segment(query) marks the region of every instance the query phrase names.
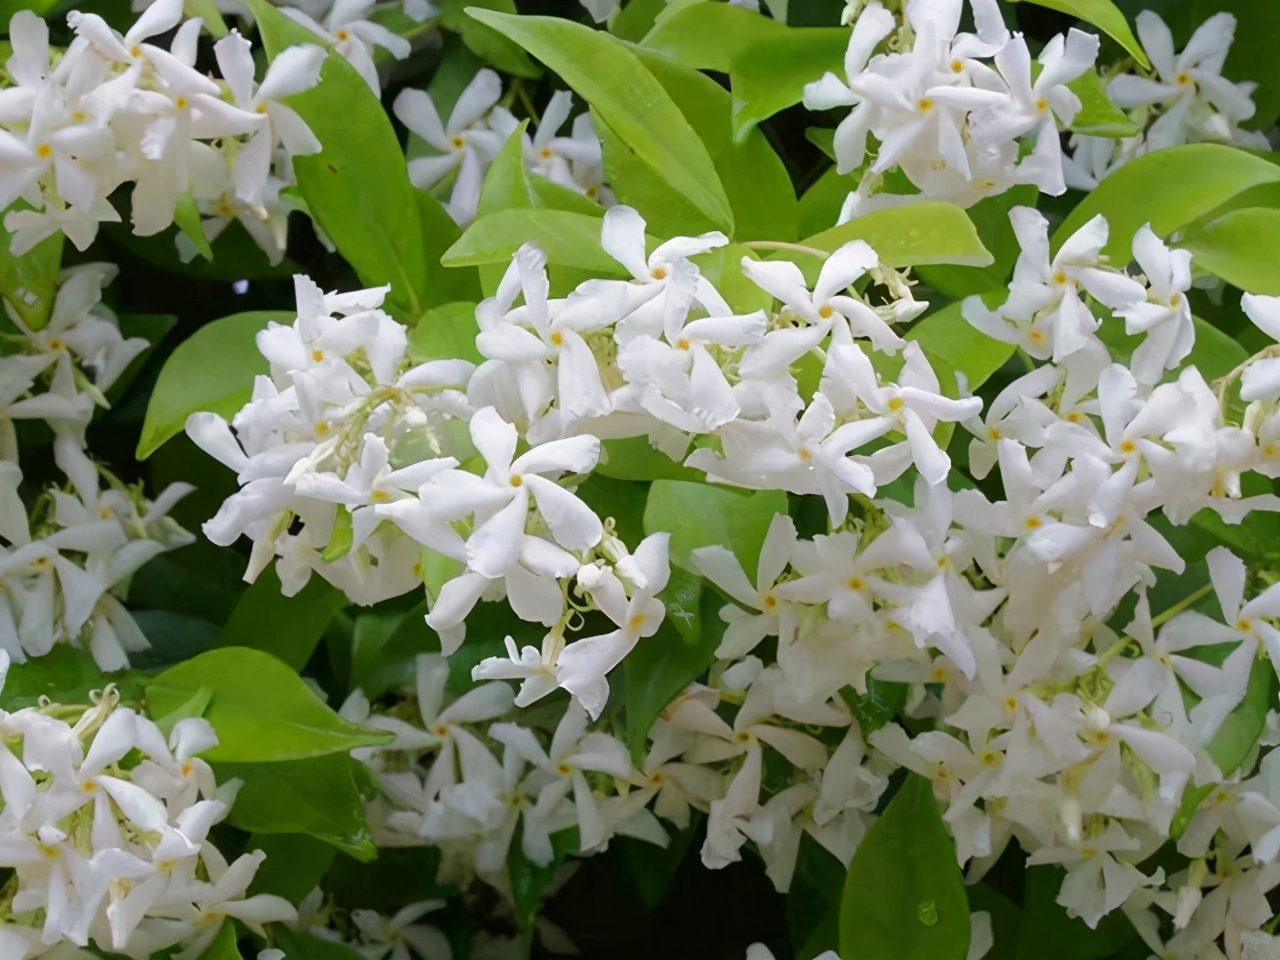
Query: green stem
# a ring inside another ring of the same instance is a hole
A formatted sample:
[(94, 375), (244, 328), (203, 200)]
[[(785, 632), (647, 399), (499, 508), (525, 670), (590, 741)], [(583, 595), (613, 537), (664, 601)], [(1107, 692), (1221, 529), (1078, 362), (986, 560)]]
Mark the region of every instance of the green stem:
[(1177, 614), (1189, 608), (1206, 596), (1213, 590), (1213, 584), (1205, 584), (1187, 597), (1163, 611), (1152, 619), (1152, 626), (1153, 630)]
[(825, 258), (829, 256), (828, 252), (816, 248), (794, 243), (778, 241), (751, 241), (741, 244), (752, 249), (775, 250), (786, 250), (803, 253), (818, 257)]

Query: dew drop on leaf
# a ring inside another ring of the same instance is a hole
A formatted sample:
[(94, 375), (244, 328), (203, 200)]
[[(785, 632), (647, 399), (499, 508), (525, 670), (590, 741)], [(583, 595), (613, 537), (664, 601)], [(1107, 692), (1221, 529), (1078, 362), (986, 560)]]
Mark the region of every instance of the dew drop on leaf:
[(935, 926), (938, 922), (938, 911), (936, 902), (933, 900), (926, 900), (920, 902), (917, 907), (917, 915), (922, 924), (929, 927)]

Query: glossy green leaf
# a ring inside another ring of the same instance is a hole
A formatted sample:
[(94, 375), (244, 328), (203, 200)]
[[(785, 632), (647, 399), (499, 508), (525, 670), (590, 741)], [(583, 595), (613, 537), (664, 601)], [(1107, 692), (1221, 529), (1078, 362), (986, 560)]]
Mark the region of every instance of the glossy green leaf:
[(906, 683), (880, 680), (869, 675), (866, 679), (866, 693), (859, 694), (850, 687), (842, 688), (842, 696), (856, 719), (864, 737), (883, 727), (897, 716), (904, 707), (909, 687)]
[[(436, 301), (431, 295), (433, 278), (422, 243), (415, 188), (409, 182), (405, 161), (387, 112), (354, 68), (342, 56), (330, 55), (322, 65), (319, 84), (287, 99), (324, 147), (318, 154), (294, 157), (293, 163), (300, 190), (313, 217), (366, 286), (391, 285), (385, 308), (400, 319), (411, 321)], [(262, 0), (249, 0), (270, 58), (297, 42), (316, 42), (316, 37)]]
[(732, 232), (733, 214), (713, 163), (697, 135), (660, 84), (631, 51), (605, 33), (557, 18), (517, 16), (474, 10), (471, 15), (508, 36), (557, 73), (564, 82), (583, 97), (601, 119), (638, 158), (685, 197), (717, 227)]
[(945, 359), (953, 371), (965, 374), (971, 391), (975, 391), (1005, 364), (1014, 353), (1014, 346), (994, 339), (979, 331), (966, 321), (961, 314), (962, 304), (953, 303), (915, 323), (906, 335), (906, 339), (918, 341), (927, 354)]
[(956, 862), (954, 846), (939, 813), (930, 780), (910, 773), (883, 813), (866, 834), (851, 861), (843, 893), (840, 920), (840, 955), (843, 960), (966, 960), (970, 937), (969, 910), (962, 876)]
[(785, 33), (746, 45), (733, 53), (730, 69), (735, 137), (744, 138), (753, 127), (782, 110), (801, 102), (805, 85), (819, 79), (828, 71), (843, 77), (843, 59), (850, 38), (847, 28), (788, 28)]
[(696, 632), (684, 630), (677, 613), (690, 613), (681, 606), (680, 612), (669, 609), (666, 620), (651, 637), (643, 638), (626, 658), (623, 673), (623, 702), (625, 709), (625, 743), (638, 764), (644, 755), (649, 730), (661, 712), (684, 687), (701, 677), (715, 660), (714, 654), (724, 633), (725, 624), (718, 614), (724, 602), (716, 591), (704, 588), (699, 595), (697, 615), (703, 628)]
[(1280, 293), (1280, 209), (1255, 208), (1237, 209), (1202, 226), (1184, 236), (1178, 245), (1192, 251), (1194, 266), (1204, 269), (1243, 291), (1276, 296)]
[(1018, 185), (997, 196), (986, 198), (965, 211), (977, 230), (979, 239), (992, 255), (994, 261), (987, 266), (921, 265), (915, 272), (928, 285), (950, 297), (957, 299), (994, 290), (1004, 286), (1011, 274), (1021, 250), (1009, 218), (1009, 210), (1015, 206), (1035, 206), (1038, 190), (1032, 185)]
[(427, 312), (409, 333), (408, 354), (412, 362), (419, 363), (434, 359), (464, 359), (477, 364), (483, 361), (475, 345), (478, 328), (475, 317), (476, 303), (467, 301), (459, 301), (444, 304)]
[(644, 436), (617, 440), (605, 440), (602, 445), (603, 455), (595, 471), (606, 477), (622, 480), (642, 481), (663, 479), (688, 481), (695, 483), (705, 482), (705, 476), (698, 471), (685, 467), (651, 446)]
[(203, 687), (213, 692), (205, 717), (218, 733), (220, 744), (203, 755), (212, 762), (235, 763), (260, 763), (307, 759), (387, 742), (391, 735), (362, 728), (343, 719), (320, 699), (289, 666), (269, 654), (243, 647), (227, 647), (213, 650), (166, 670), (147, 685), (146, 694), (152, 716), (165, 716), (191, 699)]
[[(10, 253), (11, 234), (3, 227), (3, 216), (0, 216), (0, 297), (5, 307), (14, 312), (29, 329), (40, 330), (48, 323), (58, 289), (64, 241), (62, 232), (56, 232), (38, 243), (30, 250), (18, 257)], [(20, 201), (13, 209), (21, 209)]]
[(308, 934), (295, 931), (277, 923), (273, 928), (274, 944), (283, 951), (290, 960), (295, 957), (301, 960), (362, 960), (362, 955), (353, 948), (345, 944), (315, 937)]
[[(855, 238), (864, 240), (875, 250), (882, 262), (895, 267), (914, 266), (924, 264), (953, 264), (984, 267), (993, 263), (992, 254), (983, 246), (973, 223), (961, 208), (947, 203), (928, 202), (875, 211), (800, 241), (800, 245), (829, 253)], [(769, 256), (791, 258), (805, 271), (816, 271), (822, 260), (810, 254), (785, 250)]]
[(516, 14), (515, 0), (440, 0), (440, 25), (459, 34), (467, 48), (479, 58), (501, 72), (520, 77), (537, 78), (541, 73), (522, 48), (503, 34), (468, 14), (468, 8), (476, 8), (510, 14)]
[(179, 195), (175, 206), (174, 221), (181, 234), (191, 241), (199, 255), (208, 261), (213, 259), (213, 251), (202, 227), (201, 216), (194, 196), (190, 192)]
[(347, 603), (344, 594), (318, 576), (312, 576), (305, 587), (293, 597), (284, 597), (274, 566), (268, 566), (241, 596), (217, 638), (217, 645), (224, 647), (248, 647), (270, 654), (297, 670), (305, 666), (333, 615)]
[(1081, 108), (1068, 128), (1073, 132), (1090, 136), (1118, 138), (1136, 136), (1142, 128), (1115, 106), (1107, 96), (1096, 71), (1091, 69), (1066, 85), (1081, 100)]
[(335, 858), (336, 848), (305, 834), (253, 834), (244, 847), (248, 850), (261, 850), (268, 856), (259, 868), (247, 892), (249, 896), (265, 893), (281, 896), (296, 904), (317, 887)]
[(494, 213), (475, 221), (444, 255), (443, 262), (450, 267), (483, 264), (506, 264), (522, 243), (533, 242), (545, 253), (550, 264), (576, 267), (599, 274), (618, 277), (627, 276), (625, 269), (604, 251), (600, 244), (601, 219), (583, 214), (559, 210), (516, 208)]
[(368, 827), (353, 768), (357, 762), (341, 753), (309, 759), (266, 763), (217, 763), (214, 769), (220, 782), (234, 777), (243, 781), (227, 819), (232, 826), (251, 832), (265, 834), (304, 834), (315, 838), (363, 861), (373, 860), (377, 853)]
[(577, 828), (562, 830), (551, 835), (553, 855), (551, 861), (545, 865), (533, 864), (523, 853), (521, 846), (523, 823), (516, 830), (507, 859), (507, 869), (516, 921), (524, 936), (531, 936), (535, 919), (542, 904), (542, 898), (568, 853), (579, 846)]
[(1104, 179), (1071, 213), (1051, 236), (1054, 251), (1072, 234), (1097, 214), (1105, 215), (1110, 227), (1109, 241), (1104, 251), (1117, 265), (1129, 262), (1132, 237), (1148, 221), (1157, 235), (1166, 237), (1247, 189), (1280, 180), (1280, 166), (1236, 148), (1213, 143), (1200, 143), (1153, 151), (1126, 164)]
[(1113, 957), (1120, 948), (1137, 936), (1133, 928), (1122, 911), (1115, 911), (1103, 918), (1095, 929), (1090, 929), (1081, 919), (1069, 917), (1063, 907), (1056, 902), (1066, 871), (1054, 866), (1031, 866), (1026, 871), (1023, 914), (1015, 956), (1017, 960), (1043, 960), (1046, 944), (1055, 944), (1055, 960), (1098, 960)]
[(0, 694), (0, 708), (10, 712), (35, 705), (41, 697), (47, 697), (54, 703), (90, 705), (89, 691), (102, 689), (107, 683), (115, 683), (124, 700), (133, 700), (141, 695), (143, 677), (135, 671), (123, 671), (105, 675), (97, 666), (90, 652), (59, 643), (47, 655), (11, 665)]
[[(733, 212), (735, 240), (794, 240), (797, 235), (798, 204), (787, 169), (760, 130), (752, 130), (738, 142), (733, 136), (731, 95), (709, 77), (643, 48), (634, 51), (644, 65), (662, 85), (700, 137), (717, 169)], [(620, 199), (624, 199), (627, 183), (621, 178), (611, 181)], [(685, 233), (664, 221), (659, 224), (664, 235)], [(738, 9), (716, 4), (719, 9), (747, 13)], [(770, 21), (752, 14), (753, 19)]]
[(732, 549), (750, 580), (754, 581), (759, 554), (769, 527), (775, 515), (788, 513), (787, 494), (776, 490), (748, 491), (717, 485), (670, 480), (657, 480), (652, 483), (644, 515), (644, 533), (670, 532), (669, 555), (672, 563), (694, 570), (689, 554), (699, 547), (717, 545)]
[(777, 39), (790, 32), (784, 23), (743, 8), (721, 3), (697, 2), (682, 6), (672, 5), (658, 15), (651, 30), (640, 44), (688, 67), (725, 73), (729, 73), (734, 55), (754, 43)]
[[(145, 459), (166, 441), (182, 431), (189, 415), (199, 411), (215, 412), (229, 419), (251, 398), (253, 378), (268, 371), (268, 364), (257, 349), (255, 337), (269, 322), (290, 323), (295, 315), (282, 311), (255, 311), (229, 316), (203, 326), (178, 346), (165, 363), (150, 397), (137, 449), (137, 459)], [(210, 357), (216, 357), (219, 362), (209, 363)]]
[(524, 136), (529, 123), (526, 119), (520, 123), (494, 158), (485, 176), (479, 200), (477, 216), (481, 218), (492, 213), (519, 207), (528, 207), (566, 210), (599, 218), (604, 215), (604, 208), (594, 200), (543, 177), (528, 172), (525, 167)]
[(1029, 2), (1073, 16), (1102, 30), (1123, 46), (1143, 68), (1149, 68), (1150, 64), (1141, 46), (1135, 37), (1123, 13), (1109, 0), (1024, 0)]

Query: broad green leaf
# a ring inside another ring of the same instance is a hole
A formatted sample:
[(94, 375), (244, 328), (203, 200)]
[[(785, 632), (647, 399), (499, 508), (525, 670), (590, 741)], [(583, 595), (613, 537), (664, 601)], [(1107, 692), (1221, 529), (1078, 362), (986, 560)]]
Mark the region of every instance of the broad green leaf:
[(1123, 46), (1145, 70), (1150, 68), (1150, 63), (1130, 27), (1123, 13), (1109, 0), (1025, 0), (1031, 3), (1071, 15), (1102, 30)]
[[(882, 262), (895, 267), (902, 267), (932, 264), (954, 264), (983, 267), (993, 263), (992, 254), (983, 246), (973, 223), (961, 208), (948, 203), (927, 202), (900, 207), (875, 211), (800, 241), (800, 245), (829, 253), (855, 239), (863, 239), (874, 249)], [(810, 254), (785, 250), (771, 256), (792, 259), (804, 270), (816, 272), (822, 261)]]
[(599, 274), (618, 277), (627, 276), (625, 269), (604, 251), (600, 244), (601, 219), (583, 214), (559, 210), (516, 208), (493, 213), (474, 222), (443, 256), (445, 266), (466, 266), (482, 264), (506, 264), (523, 243), (532, 242), (545, 253), (550, 264), (576, 267)]
[(418, 363), (434, 359), (464, 359), (477, 364), (483, 361), (475, 345), (478, 328), (475, 317), (476, 303), (467, 301), (458, 301), (444, 304), (428, 311), (409, 332), (408, 355), (413, 362)]
[(602, 218), (605, 209), (594, 200), (540, 176), (531, 174), (525, 169), (524, 137), (529, 121), (523, 120), (513, 132), (491, 163), (483, 183), (476, 217), (481, 217), (508, 209), (533, 207), (565, 210)]
[(1235, 210), (1198, 228), (1180, 240), (1178, 245), (1192, 252), (1195, 266), (1202, 268), (1244, 291), (1275, 296), (1280, 294), (1280, 209), (1254, 208)]
[(444, 253), (461, 237), (461, 230), (436, 198), (426, 191), (415, 190), (414, 195), (421, 232), (421, 246), (426, 259), (430, 286), (425, 304), (429, 309), (450, 302), (465, 300), (478, 301), (482, 295), (478, 271), (471, 269), (449, 269), (441, 263)]
[[(295, 157), (293, 163), (300, 190), (314, 219), (367, 286), (392, 285), (385, 306), (401, 320), (412, 321), (437, 300), (431, 294), (435, 278), (425, 255), (414, 187), (409, 182), (405, 161), (387, 112), (362, 78), (342, 56), (332, 54), (325, 59), (319, 82), (312, 88), (285, 99), (305, 122), (324, 148), (318, 154)], [(269, 56), (273, 58), (283, 49), (298, 42), (318, 42), (311, 33), (273, 8), (266, 0), (249, 0)]]
[[(786, 167), (760, 131), (752, 129), (739, 143), (733, 138), (730, 94), (709, 77), (646, 49), (636, 48), (634, 52), (663, 87), (701, 138), (720, 176), (733, 213), (734, 225), (733, 240), (793, 240), (797, 236), (798, 202)], [(685, 231), (663, 224), (663, 233), (679, 234)], [(627, 183), (621, 178), (614, 181), (617, 190), (625, 190)], [(738, 9), (716, 4), (719, 9), (747, 13)], [(747, 14), (755, 19), (770, 21), (759, 16)]]
[(928, 355), (945, 359), (953, 371), (963, 373), (967, 379), (970, 390), (974, 391), (1004, 365), (1013, 354), (1014, 346), (994, 339), (979, 331), (966, 321), (961, 314), (961, 303), (953, 303), (915, 323), (906, 335), (906, 339), (918, 341)]
[(1136, 934), (1127, 918), (1120, 910), (1103, 917), (1096, 929), (1090, 929), (1081, 919), (1069, 917), (1063, 907), (1056, 902), (1066, 872), (1056, 866), (1031, 866), (1026, 871), (1023, 911), (1015, 957), (1019, 960), (1044, 960), (1046, 943), (1055, 945), (1054, 960), (1100, 960), (1114, 956), (1121, 946), (1135, 938)]
[[(324, 880), (323, 890), (351, 909), (376, 909), (389, 915), (402, 907), (406, 902), (445, 897), (458, 891), (435, 882), (441, 858), (440, 849), (433, 847), (383, 847), (376, 862), (367, 864), (345, 857), (337, 857)], [(309, 960), (325, 956), (308, 952), (296, 955)]]
[(860, 695), (850, 687), (842, 688), (841, 694), (856, 719), (864, 737), (881, 728), (895, 718), (903, 709), (909, 688), (907, 683), (880, 680), (871, 675), (866, 678), (866, 693)]
[(774, 114), (801, 101), (805, 85), (819, 79), (828, 71), (843, 76), (843, 60), (850, 34), (846, 28), (787, 28), (785, 33), (746, 45), (734, 52), (729, 70), (733, 97), (734, 137), (744, 138), (753, 127)]
[[(1224, 777), (1229, 777), (1239, 770), (1256, 744), (1265, 726), (1267, 714), (1275, 699), (1275, 673), (1270, 661), (1259, 658), (1253, 665), (1243, 700), (1227, 717), (1214, 737), (1206, 747), (1206, 751)], [(1200, 804), (1214, 792), (1215, 784), (1198, 785), (1188, 784), (1184, 791), (1182, 802), (1171, 823), (1170, 834), (1175, 839), (1181, 836)]]
[(459, 34), (467, 48), (479, 58), (504, 73), (519, 77), (537, 78), (541, 73), (516, 42), (467, 14), (468, 8), (477, 8), (511, 14), (516, 14), (515, 0), (440, 0), (440, 25)]
[(1142, 129), (1109, 100), (1096, 71), (1091, 69), (1066, 85), (1081, 101), (1081, 109), (1074, 118), (1069, 128), (1073, 132), (1090, 136), (1118, 138), (1136, 136)]
[(507, 858), (507, 869), (516, 921), (522, 933), (527, 937), (531, 936), (535, 919), (542, 902), (542, 898), (568, 853), (579, 847), (577, 827), (551, 834), (553, 856), (549, 863), (541, 866), (532, 862), (524, 855), (521, 844), (523, 826), (522, 822), (516, 829)]
[(336, 851), (335, 847), (304, 834), (253, 834), (245, 845), (246, 851), (261, 850), (268, 856), (261, 864), (247, 892), (249, 896), (265, 893), (281, 896), (296, 904), (318, 886), (334, 859)]
[(639, 159), (680, 193), (714, 225), (730, 233), (733, 226), (733, 213), (712, 161), (695, 132), (655, 78), (631, 51), (604, 32), (554, 17), (514, 16), (472, 9), (472, 17), (504, 33), (553, 70), (591, 105), (593, 111)]
[(1149, 222), (1157, 235), (1165, 237), (1247, 189), (1280, 180), (1280, 166), (1242, 150), (1218, 144), (1200, 143), (1153, 151), (1126, 164), (1104, 179), (1072, 212), (1052, 235), (1052, 246), (1054, 250), (1098, 213), (1106, 216), (1110, 228), (1109, 241), (1103, 252), (1118, 266), (1129, 262), (1132, 238), (1140, 227)]
[(108, 223), (101, 226), (100, 232), (103, 237), (150, 266), (175, 275), (195, 277), (228, 283), (246, 279), (251, 281), (278, 278), (287, 278), (302, 270), (298, 264), (286, 257), (274, 266), (238, 220), (233, 220), (210, 244), (212, 260), (196, 257), (184, 262), (176, 245), (174, 235), (168, 232), (142, 237), (133, 234), (126, 213), (121, 210), (125, 223)]
[(639, 42), (653, 28), (656, 19), (667, 7), (667, 0), (630, 0), (620, 12), (614, 17), (609, 25), (610, 32), (620, 39), (632, 42)]
[(366, 862), (376, 857), (376, 848), (368, 828), (353, 769), (357, 761), (341, 753), (309, 759), (266, 763), (217, 763), (214, 768), (220, 783), (233, 777), (243, 781), (227, 819), (231, 825), (250, 832), (266, 834), (306, 834)]
[[(48, 322), (58, 290), (64, 240), (63, 234), (59, 231), (39, 242), (30, 250), (18, 257), (10, 253), (11, 234), (3, 227), (3, 216), (0, 216), (0, 299), (30, 330), (41, 330)], [(19, 209), (24, 205), (20, 202), (13, 209)]]
[(968, 295), (981, 294), (1004, 286), (1012, 271), (1021, 250), (1009, 218), (1009, 210), (1016, 205), (1035, 206), (1038, 189), (1032, 185), (1018, 185), (997, 196), (987, 198), (964, 211), (975, 226), (980, 240), (993, 256), (994, 262), (984, 267), (973, 267), (942, 265), (923, 265), (915, 271), (925, 283), (950, 297), (958, 299)]
[(669, 555), (672, 563), (696, 571), (689, 557), (692, 550), (705, 546), (724, 546), (732, 549), (750, 580), (754, 582), (757, 563), (765, 537), (775, 515), (788, 513), (787, 494), (778, 490), (747, 491), (717, 485), (670, 480), (657, 480), (652, 483), (644, 514), (644, 533), (670, 532)]
[(603, 454), (595, 472), (612, 479), (643, 481), (663, 479), (688, 481), (694, 483), (706, 482), (704, 475), (673, 460), (650, 445), (648, 438), (642, 437), (603, 441)]
[(799, 201), (799, 231), (802, 236), (815, 234), (828, 229), (836, 223), (844, 203), (850, 192), (857, 186), (857, 180), (847, 175), (840, 175), (834, 165), (823, 172), (803, 193)]
[(203, 755), (210, 761), (226, 763), (259, 763), (307, 759), (387, 742), (391, 735), (369, 730), (344, 720), (322, 701), (290, 667), (269, 654), (243, 647), (218, 648), (164, 671), (147, 685), (146, 694), (151, 716), (164, 716), (188, 701), (203, 687), (212, 691), (212, 698), (205, 716), (218, 733), (219, 745)]
[(273, 927), (273, 943), (284, 952), (287, 958), (299, 958), (299, 960), (362, 960), (362, 955), (352, 947), (345, 944), (315, 937), (308, 934), (295, 931), (276, 923)]
[(201, 960), (243, 960), (243, 956), (238, 948), (234, 923), (228, 920), (223, 923), (217, 934), (204, 952), (199, 955)]
[(840, 920), (840, 955), (843, 960), (965, 960), (969, 948), (970, 918), (963, 879), (956, 861), (954, 846), (939, 813), (930, 780), (910, 773), (883, 813), (866, 834), (851, 861), (843, 893)]
[(641, 46), (658, 52), (688, 67), (725, 73), (729, 73), (734, 54), (754, 43), (777, 39), (789, 32), (784, 23), (748, 10), (723, 3), (698, 2), (682, 6), (671, 6), (658, 15), (651, 30), (641, 42)]
[(282, 311), (255, 311), (229, 316), (203, 326), (179, 345), (165, 362), (149, 400), (136, 454), (139, 460), (147, 458), (166, 441), (182, 431), (189, 415), (199, 411), (215, 412), (229, 419), (251, 398), (253, 378), (268, 371), (268, 364), (257, 349), (255, 337), (269, 322), (290, 323), (295, 315)]
[(714, 653), (721, 640), (726, 625), (718, 615), (724, 601), (715, 590), (701, 590), (697, 614), (703, 628), (697, 632), (683, 632), (673, 610), (669, 609), (666, 620), (653, 636), (642, 639), (627, 657), (623, 672), (623, 702), (625, 709), (625, 740), (633, 758), (639, 763), (644, 755), (648, 732), (661, 712), (685, 686), (702, 676), (714, 660)]
[(241, 596), (216, 640), (219, 647), (248, 647), (270, 654), (297, 670), (305, 666), (333, 615), (347, 603), (344, 594), (318, 576), (313, 576), (299, 593), (292, 597), (284, 597), (274, 566), (268, 566)]

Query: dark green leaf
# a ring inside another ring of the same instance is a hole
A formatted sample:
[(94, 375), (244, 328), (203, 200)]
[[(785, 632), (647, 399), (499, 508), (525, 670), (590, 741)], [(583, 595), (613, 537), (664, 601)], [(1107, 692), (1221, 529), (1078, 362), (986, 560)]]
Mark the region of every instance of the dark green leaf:
[(1025, 0), (1028, 2), (1074, 16), (1083, 21), (1097, 27), (1121, 44), (1143, 68), (1150, 68), (1150, 64), (1141, 46), (1135, 38), (1123, 13), (1109, 0)]
[(389, 735), (365, 729), (345, 720), (323, 703), (299, 676), (283, 662), (268, 654), (240, 646), (212, 650), (174, 667), (154, 678), (145, 689), (152, 716), (163, 716), (181, 707), (204, 687), (212, 691), (212, 699), (205, 715), (216, 731), (221, 743), (204, 755), (212, 762), (260, 763), (313, 758), (387, 742)]
[(347, 603), (344, 594), (317, 576), (312, 576), (305, 587), (293, 597), (284, 597), (274, 566), (269, 566), (241, 596), (217, 639), (219, 647), (248, 647), (270, 654), (296, 670), (300, 670), (310, 658), (332, 616)]
[(246, 850), (261, 850), (268, 855), (256, 874), (248, 892), (249, 896), (265, 893), (281, 896), (293, 903), (298, 903), (318, 885), (335, 858), (335, 847), (305, 834), (254, 834), (245, 845)]
[(1132, 926), (1122, 912), (1116, 911), (1103, 918), (1095, 929), (1090, 929), (1081, 919), (1068, 917), (1066, 912), (1056, 901), (1066, 871), (1054, 866), (1032, 866), (1027, 869), (1023, 914), (1016, 957), (1020, 960), (1040, 960), (1045, 956), (1045, 944), (1054, 944), (1061, 960), (1100, 960), (1111, 955), (1136, 935)]
[[(178, 346), (166, 361), (150, 397), (137, 451), (137, 458), (145, 459), (167, 440), (182, 431), (189, 414), (201, 411), (215, 412), (229, 419), (250, 400), (254, 376), (268, 372), (268, 364), (257, 349), (255, 337), (269, 322), (290, 323), (295, 315), (282, 311), (255, 311), (233, 315), (203, 326)], [(210, 364), (209, 357), (218, 357), (218, 362)]]
[(273, 934), (275, 945), (285, 952), (287, 960), (292, 960), (296, 957), (300, 960), (362, 960), (361, 955), (353, 948), (342, 943), (338, 943), (295, 931), (281, 925), (275, 925)]
[(970, 918), (964, 884), (956, 859), (954, 845), (942, 821), (929, 779), (910, 773), (893, 799), (863, 839), (852, 859), (844, 888), (840, 920), (840, 954), (843, 960), (966, 960), (970, 938)]
[(1009, 218), (1009, 210), (1016, 205), (1035, 206), (1038, 190), (1032, 185), (1018, 185), (997, 196), (987, 198), (967, 209), (966, 213), (974, 224), (981, 242), (992, 254), (994, 262), (984, 267), (922, 265), (915, 271), (925, 283), (952, 298), (959, 299), (966, 296), (981, 294), (1004, 286), (1010, 276), (1021, 250)]

